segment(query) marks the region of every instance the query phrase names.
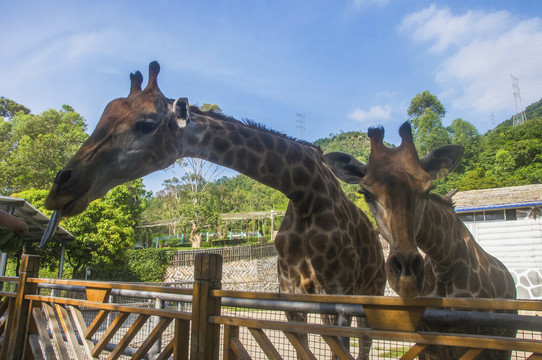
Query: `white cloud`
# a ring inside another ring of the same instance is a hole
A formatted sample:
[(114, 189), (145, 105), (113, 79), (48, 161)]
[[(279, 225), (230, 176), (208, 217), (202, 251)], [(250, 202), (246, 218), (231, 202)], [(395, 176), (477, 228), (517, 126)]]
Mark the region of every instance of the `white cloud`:
[(391, 116), (391, 107), (387, 105), (383, 107), (379, 106), (373, 106), (368, 110), (356, 109), (348, 115), (348, 118), (359, 121), (363, 122), (369, 120), (389, 119)]
[(447, 8), (432, 6), (404, 17), (399, 29), (410, 36), (412, 40), (428, 46), (427, 51), (434, 55), (439, 62), (434, 72), (436, 81), (442, 86), (441, 98), (451, 103), (454, 107), (479, 113), (488, 113), (494, 111), (506, 111), (509, 117), (513, 113), (514, 101), (512, 95), (510, 75), (513, 74), (520, 79), (520, 88), (524, 104), (528, 104), (539, 99), (542, 94), (542, 68), (539, 64), (542, 60), (542, 19), (538, 17), (527, 19), (520, 19), (505, 11), (492, 12), (476, 11), (469, 11), (463, 14), (454, 14)]

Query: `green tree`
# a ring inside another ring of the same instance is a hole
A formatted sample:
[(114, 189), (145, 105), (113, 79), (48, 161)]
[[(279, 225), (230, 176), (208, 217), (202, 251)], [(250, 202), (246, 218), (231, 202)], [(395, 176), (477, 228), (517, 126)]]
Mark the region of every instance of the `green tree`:
[[(336, 135), (330, 134), (330, 138), (319, 139), (314, 142), (315, 145), (320, 146), (323, 152), (326, 153), (336, 151), (341, 151), (349, 153), (361, 161), (367, 162), (370, 150), (370, 142), (366, 133), (355, 131), (350, 132), (342, 132)], [(393, 146), (390, 144), (385, 144), (388, 146)]]
[(443, 119), (446, 113), (445, 108), (435, 95), (426, 90), (418, 94), (411, 100), (410, 105), (407, 111), (408, 116), (413, 120), (414, 125), (416, 125), (414, 121), (415, 118), (420, 117), (424, 114), (427, 108), (428, 108), (441, 119)]
[(439, 192), (442, 196), (448, 191), (453, 188), (462, 191), (485, 189), (500, 187), (499, 181), (489, 174), (488, 175), (483, 167), (480, 166), (468, 171), (463, 175), (453, 179), (455, 180), (447, 184), (450, 186), (444, 192)]
[(40, 115), (33, 115), (22, 112), (15, 113), (13, 119), (7, 121), (3, 120), (0, 129), (0, 153), (2, 157), (0, 161), (0, 193), (7, 196), (11, 193), (33, 188), (38, 189), (49, 189), (56, 173), (64, 166), (89, 135), (85, 134), (86, 126), (84, 119), (69, 106), (64, 105), (60, 111), (51, 109), (44, 112)]
[(0, 117), (10, 119), (12, 119), (15, 114), (21, 112), (25, 114), (29, 114), (31, 110), (24, 106), (15, 102), (15, 101), (9, 99), (2, 96), (0, 99)]
[(504, 149), (499, 149), (496, 153), (494, 163), (492, 167), (489, 172), (499, 183), (500, 186), (510, 186), (514, 184), (512, 180), (509, 176), (516, 167), (515, 161), (513, 156), (508, 150)]
[(201, 110), (205, 112), (213, 112), (219, 114), (223, 114), (222, 110), (217, 104), (213, 104), (205, 103), (203, 105), (199, 107), (200, 109)]
[[(145, 193), (141, 179), (119, 186), (108, 193), (104, 198), (93, 201), (85, 212), (77, 216), (63, 220), (60, 225), (75, 236), (75, 239), (66, 250), (67, 261), (73, 268), (73, 278), (82, 277), (84, 268), (89, 265), (98, 264), (108, 264), (121, 263), (125, 261), (125, 252), (133, 246), (134, 240), (134, 228), (138, 222), (137, 217), (141, 210), (141, 204)], [(57, 266), (61, 246), (53, 242), (44, 249), (29, 248), (27, 253), (36, 253), (42, 255), (43, 261), (50, 266)], [(17, 197), (24, 198), (41, 211), (48, 215), (52, 213), (44, 208), (44, 203), (48, 190), (28, 190), (17, 194)]]
[(500, 126), (489, 132), (482, 138), (478, 164), (486, 169), (486, 173), (494, 177), (498, 180), (500, 186), (522, 185), (536, 183), (540, 183), (540, 168), (542, 165), (542, 118), (533, 118), (523, 124), (511, 127), (505, 126)]
[(452, 121), (451, 125), (446, 128), (451, 135), (451, 144), (462, 145), (465, 149), (462, 160), (460, 162), (454, 172), (459, 173), (463, 173), (466, 168), (467, 164), (474, 164), (477, 160), (477, 156), (480, 150), (480, 145), (481, 137), (475, 126), (471, 123), (460, 118), (458, 118)]
[(213, 206), (213, 201), (211, 193), (207, 191), (196, 193), (188, 190), (185, 194), (185, 198), (178, 210), (182, 223), (183, 228), (189, 229), (190, 237), (189, 239), (192, 244), (192, 247), (197, 248), (201, 247), (202, 239), (201, 231), (205, 228), (211, 232), (218, 227), (220, 220), (220, 214)]
[(429, 108), (426, 108), (425, 112), (420, 117), (416, 118), (416, 125), (414, 128), (414, 140), (417, 150), (422, 156), (429, 153), (432, 150), (440, 146), (450, 144), (450, 136), (447, 130), (442, 124), (440, 117)]

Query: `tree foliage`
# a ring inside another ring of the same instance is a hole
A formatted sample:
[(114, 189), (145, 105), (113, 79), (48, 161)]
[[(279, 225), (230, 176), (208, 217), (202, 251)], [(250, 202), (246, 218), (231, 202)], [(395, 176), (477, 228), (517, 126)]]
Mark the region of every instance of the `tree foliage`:
[(426, 90), (420, 94), (418, 94), (412, 99), (409, 107), (407, 113), (410, 118), (412, 124), (414, 141), (417, 149), (420, 154), (425, 155), (434, 148), (440, 146), (445, 145), (450, 143), (450, 135), (446, 128), (443, 127), (442, 120), (445, 115), (446, 111), (443, 105), (436, 97)]
[(12, 119), (14, 115), (18, 113), (29, 114), (31, 110), (24, 106), (15, 102), (15, 101), (9, 99), (2, 96), (0, 98), (0, 117), (10, 119)]
[[(138, 218), (143, 209), (144, 191), (141, 179), (129, 183), (121, 185), (110, 191), (104, 198), (93, 201), (85, 212), (72, 218), (63, 219), (59, 225), (75, 236), (75, 240), (66, 248), (67, 260), (73, 268), (73, 273), (75, 277), (82, 275), (82, 271), (86, 266), (99, 263), (104, 264), (111, 264), (125, 261), (125, 252), (133, 246), (134, 240), (134, 229), (138, 222)], [(39, 210), (50, 216), (51, 212), (44, 208), (44, 204), (48, 191), (31, 189), (16, 194), (17, 197), (24, 198)], [(56, 262), (59, 257), (60, 245), (52, 242), (45, 249), (29, 248), (27, 252), (40, 254), (47, 265), (56, 266)]]
[(431, 150), (444, 145), (450, 144), (450, 135), (442, 123), (440, 117), (429, 108), (426, 108), (424, 113), (420, 117), (416, 118), (416, 124), (413, 128), (414, 132), (414, 141), (417, 150), (420, 155), (427, 155)]
[(480, 136), (474, 126), (457, 118), (448, 128), (451, 135), (451, 142), (465, 146), (465, 154), (456, 170), (445, 180), (437, 183), (437, 192), (442, 194), (453, 188), (463, 191), (489, 188), (515, 186), (542, 183), (542, 117), (533, 116), (542, 111), (542, 100), (529, 106), (529, 113), (533, 115), (527, 122), (513, 127), (511, 122), (507, 120), (485, 134)]
[(214, 112), (218, 114), (223, 114), (222, 110), (217, 104), (213, 104), (205, 103), (203, 105), (199, 107), (202, 111), (207, 112)]
[(452, 121), (451, 125), (446, 128), (450, 135), (450, 143), (463, 146), (465, 150), (463, 155), (463, 159), (457, 167), (455, 171), (462, 172), (466, 169), (466, 164), (474, 164), (477, 160), (478, 152), (479, 154), (481, 137), (476, 127), (469, 122), (459, 118)]
[(85, 132), (86, 126), (84, 119), (69, 106), (64, 105), (61, 110), (48, 110), (39, 115), (33, 115), (22, 111), (15, 113), (12, 119), (0, 120), (0, 194), (7, 195), (16, 192), (33, 188), (38, 189), (49, 189), (56, 173), (65, 165), (88, 136)]
[[(52, 213), (44, 209), (44, 202), (56, 173), (63, 167), (87, 138), (85, 120), (69, 106), (65, 105), (59, 110), (49, 109), (38, 115), (31, 114), (29, 109), (8, 99), (1, 97), (0, 102), (1, 117), (0, 122), (0, 194), (5, 195), (13, 195), (23, 198), (47, 215)], [(67, 250), (67, 260), (73, 267), (74, 276), (80, 275), (84, 266), (95, 263), (111, 263), (123, 261), (125, 252), (133, 245), (134, 239), (133, 234), (148, 199), (141, 180), (119, 186), (111, 191), (104, 198), (92, 202), (87, 211), (78, 216), (63, 220), (60, 225), (76, 236), (75, 240)], [(38, 249), (36, 244), (30, 244), (25, 249), (27, 253), (36, 253), (42, 255), (42, 262), (52, 268), (58, 265), (60, 245), (53, 242), (43, 249)]]
[(429, 109), (441, 119), (443, 119), (446, 113), (445, 108), (435, 95), (426, 90), (421, 93), (417, 94), (412, 100), (407, 111), (408, 116), (412, 119), (414, 119), (421, 116), (425, 113), (426, 109)]

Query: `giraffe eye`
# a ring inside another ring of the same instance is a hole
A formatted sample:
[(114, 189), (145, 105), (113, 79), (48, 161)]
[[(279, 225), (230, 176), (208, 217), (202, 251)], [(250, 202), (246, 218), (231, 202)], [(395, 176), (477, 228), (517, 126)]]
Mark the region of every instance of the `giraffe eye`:
[(369, 203), (374, 202), (374, 198), (371, 193), (364, 189), (360, 189), (362, 190), (358, 190), (358, 193), (362, 194), (364, 197), (366, 202)]
[(144, 119), (146, 120), (139, 121), (135, 124), (135, 128), (134, 129), (136, 132), (146, 134), (151, 132), (155, 129), (157, 125), (155, 121), (150, 119)]

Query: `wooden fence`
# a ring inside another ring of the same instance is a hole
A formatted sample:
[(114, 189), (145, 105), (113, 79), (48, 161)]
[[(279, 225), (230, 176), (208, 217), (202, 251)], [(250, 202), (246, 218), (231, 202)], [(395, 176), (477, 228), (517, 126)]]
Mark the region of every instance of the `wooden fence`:
[[(542, 359), (542, 320), (539, 316), (473, 312), (468, 309), (503, 311), (542, 312), (542, 301), (425, 298), (410, 300), (388, 297), (290, 294), (247, 292), (221, 290), (222, 258), (214, 253), (196, 256), (194, 285), (191, 289), (109, 282), (46, 279), (38, 277), (39, 256), (23, 256), (20, 276), (16, 278), (4, 277), (0, 278), (3, 283), (17, 282), (17, 290), (2, 292), (0, 331), (0, 359), (116, 359), (121, 358), (142, 359), (252, 359), (257, 351), (270, 359), (296, 358), (296, 354), (305, 359), (319, 359), (306, 341), (307, 335), (318, 337), (329, 351), (341, 359), (353, 359), (355, 354), (343, 339), (366, 337), (376, 341), (384, 340), (405, 342), (409, 344), (400, 359), (412, 359), (429, 346), (448, 346), (465, 348), (462, 359), (475, 359), (486, 349), (514, 351), (531, 360)], [(253, 315), (261, 313), (256, 309), (272, 309), (277, 312), (290, 311), (338, 315), (340, 319), (350, 316), (362, 316), (368, 321), (368, 326), (353, 327), (312, 323), (296, 323), (275, 319), (260, 319)], [(530, 331), (531, 339), (446, 332), (420, 331), (420, 324), (437, 324), (452, 329), (460, 325), (464, 328), (475, 326), (516, 328)], [(152, 308), (108, 302), (112, 294), (191, 303), (191, 308), (173, 309), (156, 306)], [(270, 335), (279, 332), (297, 352), (284, 354), (280, 345)], [(74, 289), (84, 290), (85, 298), (79, 299), (63, 295)], [(137, 343), (133, 341), (150, 321), (152, 326)], [(245, 310), (242, 315), (232, 315), (233, 307)], [(85, 320), (84, 313), (93, 315), (91, 320)], [(258, 344), (258, 350), (254, 351), (251, 343)], [(248, 333), (250, 337), (243, 337), (241, 333)]]

